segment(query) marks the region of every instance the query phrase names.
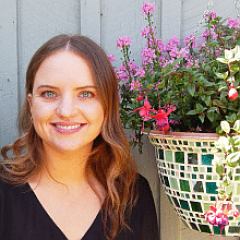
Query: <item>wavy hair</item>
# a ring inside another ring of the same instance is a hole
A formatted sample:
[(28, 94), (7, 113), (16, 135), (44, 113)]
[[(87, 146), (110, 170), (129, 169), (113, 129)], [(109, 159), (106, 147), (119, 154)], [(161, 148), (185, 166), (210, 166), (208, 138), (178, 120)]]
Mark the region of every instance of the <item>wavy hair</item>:
[[(130, 153), (130, 148), (121, 124), (119, 113), (119, 104), (117, 80), (113, 69), (104, 51), (94, 42), (88, 38), (80, 35), (68, 36), (70, 35), (59, 35), (50, 39), (41, 47), (37, 51), (32, 58), (29, 64), (26, 75), (26, 87), (25, 100), (21, 111), (20, 126), (23, 135), (12, 144), (6, 146), (1, 149), (1, 154), (4, 160), (0, 161), (0, 177), (5, 181), (12, 184), (26, 184), (30, 178), (38, 173), (43, 165), (43, 147), (41, 138), (38, 136), (31, 120), (31, 114), (29, 104), (27, 100), (28, 93), (32, 93), (35, 76), (41, 64), (47, 57), (56, 52), (61, 50), (72, 51), (78, 54), (86, 60), (91, 68), (95, 78), (95, 82), (104, 111), (105, 120), (102, 127), (102, 132), (94, 141), (93, 148), (91, 153), (87, 160), (85, 172), (88, 181), (95, 192), (100, 197), (90, 180), (93, 175), (99, 181), (106, 191), (106, 196), (102, 205), (104, 229), (105, 236), (109, 240), (114, 239), (121, 230), (130, 230), (127, 219), (136, 201), (135, 186), (137, 175), (137, 169), (136, 164)], [(8, 152), (12, 152), (12, 157), (8, 157)]]

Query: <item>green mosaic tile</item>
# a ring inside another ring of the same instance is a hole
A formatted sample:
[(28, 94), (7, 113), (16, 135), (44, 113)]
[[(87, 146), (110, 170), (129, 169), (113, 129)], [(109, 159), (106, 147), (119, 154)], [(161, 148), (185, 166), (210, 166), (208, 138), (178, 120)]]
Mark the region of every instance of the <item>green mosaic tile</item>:
[(171, 171), (171, 175), (174, 176), (175, 176), (175, 172), (173, 171)]
[(180, 170), (184, 171), (185, 170), (185, 166), (180, 166)]
[(172, 144), (172, 141), (171, 140), (167, 140), (167, 142), (168, 144)]
[(210, 154), (206, 154), (202, 155), (202, 165), (212, 165), (212, 161), (214, 157), (214, 155)]
[(192, 179), (196, 179), (196, 174), (192, 174)]
[(181, 148), (180, 147), (176, 147), (177, 150), (180, 151), (181, 151)]
[(164, 159), (164, 151), (160, 149), (158, 149), (158, 155), (159, 159)]
[(169, 182), (168, 177), (164, 176), (164, 182), (167, 187), (171, 187), (170, 186)]
[(193, 167), (193, 171), (196, 172), (198, 172), (198, 167)]
[(184, 178), (184, 174), (185, 176), (184, 172), (180, 172), (180, 177)]
[(204, 192), (203, 185), (202, 181), (195, 181), (197, 182), (193, 181), (193, 191), (196, 192)]
[(207, 196), (203, 196), (204, 201), (209, 201), (209, 197)]
[(179, 170), (179, 165), (175, 165), (175, 169), (178, 170)]
[(212, 180), (212, 176), (211, 175), (207, 175), (206, 178), (206, 180)]
[(183, 141), (183, 143), (184, 145), (188, 145), (188, 142), (187, 141)]
[(188, 194), (186, 194), (186, 198), (189, 199), (190, 199), (190, 195)]
[(191, 152), (193, 152), (193, 148), (189, 148), (187, 149)]
[(169, 177), (171, 178), (169, 178), (170, 182), (171, 188), (178, 190), (179, 190), (179, 187), (177, 179)]
[(205, 168), (204, 167), (200, 167), (199, 170), (202, 174), (203, 173), (205, 172)]
[(173, 162), (172, 153), (172, 151), (165, 151), (165, 160), (168, 162)]
[(198, 200), (202, 200), (202, 196), (200, 195), (198, 195), (197, 198)]
[(181, 197), (184, 198), (184, 194), (182, 193), (181, 192)]
[(212, 172), (212, 167), (208, 167), (207, 170), (207, 172)]
[(238, 169), (240, 168), (236, 169), (236, 173), (240, 173), (240, 169)]
[(234, 179), (235, 181), (239, 181), (240, 180), (240, 176), (235, 176)]
[(172, 143), (175, 145), (177, 145), (177, 141), (173, 140)]
[(186, 178), (190, 179), (190, 173), (187, 173), (186, 176)]
[(206, 193), (218, 194), (217, 193), (216, 188), (217, 190), (216, 182), (207, 182), (205, 183), (206, 185)]
[(179, 200), (180, 204), (183, 209), (188, 210), (190, 211), (190, 207), (188, 202), (184, 200), (180, 199)]
[(195, 142), (189, 142), (190, 147), (191, 146), (195, 146), (194, 143)]
[(198, 162), (198, 155), (194, 153), (188, 153), (188, 164), (196, 164), (197, 166)]
[(211, 196), (210, 198), (210, 202), (211, 201), (215, 202), (216, 201), (216, 197), (215, 196)]
[(189, 214), (192, 218), (193, 216), (193, 215), (190, 211)]
[(197, 219), (198, 224), (199, 223), (201, 223), (203, 222), (199, 219)]
[(237, 186), (237, 194), (240, 194), (240, 183), (238, 183)]
[(196, 142), (196, 146), (199, 147), (201, 147), (201, 142)]
[(167, 170), (168, 175), (170, 175), (170, 170)]
[(210, 229), (209, 225), (205, 225), (199, 224), (199, 229), (200, 227), (201, 232), (210, 233), (211, 233), (211, 229)]
[(178, 163), (184, 163), (184, 153), (182, 152), (175, 152), (175, 162)]
[[(214, 234), (218, 234), (219, 236), (220, 232), (220, 227), (214, 226), (213, 225), (213, 230)], [(222, 235), (226, 235), (225, 228), (223, 228), (222, 233)]]
[(218, 176), (217, 175), (213, 175), (212, 179), (214, 180), (218, 180)]
[(238, 201), (239, 203), (239, 197), (234, 197), (233, 200), (233, 202), (237, 203)]
[(189, 181), (180, 179), (180, 181), (179, 179), (181, 191), (190, 192), (190, 188)]
[(196, 202), (190, 201), (190, 206), (191, 204), (192, 211), (201, 212), (202, 214), (203, 211), (201, 205), (201, 203), (200, 202)]
[[(204, 203), (203, 206), (204, 208), (204, 212), (206, 212), (210, 209), (210, 205), (213, 205), (209, 203)], [(206, 201), (208, 201), (208, 199), (203, 199)], [(205, 196), (204, 195), (204, 197), (205, 197)]]
[(201, 149), (203, 153), (206, 153), (207, 151), (207, 149), (205, 148), (203, 148)]

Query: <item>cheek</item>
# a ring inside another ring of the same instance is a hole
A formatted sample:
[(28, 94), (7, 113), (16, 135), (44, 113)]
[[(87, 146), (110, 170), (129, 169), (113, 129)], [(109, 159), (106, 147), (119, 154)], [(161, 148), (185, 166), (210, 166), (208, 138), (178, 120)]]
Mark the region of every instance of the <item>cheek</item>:
[(55, 110), (55, 108), (52, 104), (48, 104), (36, 101), (37, 102), (33, 102), (32, 107), (32, 112), (31, 110), (33, 118), (36, 120), (44, 119), (51, 115), (52, 115)]
[(85, 116), (88, 120), (93, 122), (97, 124), (97, 123), (100, 124), (103, 122), (104, 116), (104, 111), (102, 105), (98, 102), (94, 102), (96, 103), (89, 104), (84, 110), (84, 114)]

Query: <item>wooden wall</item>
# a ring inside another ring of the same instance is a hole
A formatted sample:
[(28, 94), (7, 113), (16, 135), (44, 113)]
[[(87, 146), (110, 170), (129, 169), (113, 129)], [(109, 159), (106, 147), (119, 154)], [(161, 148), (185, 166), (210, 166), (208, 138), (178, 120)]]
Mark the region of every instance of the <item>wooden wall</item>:
[[(140, 59), (141, 51), (144, 46), (144, 39), (141, 38), (141, 30), (145, 25), (144, 18), (140, 12), (143, 2), (142, 0), (123, 0), (119, 1), (107, 0), (43, 0), (39, 1), (35, 0), (0, 0), (0, 80), (0, 148), (14, 141), (18, 135), (17, 120), (19, 110), (23, 102), (24, 92), (25, 71), (32, 55), (45, 41), (54, 36), (61, 33), (74, 34), (79, 33), (90, 37), (102, 46), (108, 54), (113, 53), (117, 60), (113, 66), (120, 66), (120, 51), (116, 49), (116, 41), (119, 36), (124, 36), (129, 35), (133, 41), (132, 48), (132, 55), (136, 63), (141, 63)], [(169, 203), (159, 183), (154, 156), (154, 150), (145, 137), (144, 154), (140, 156), (134, 148), (133, 153), (138, 163), (139, 171), (149, 180), (153, 193), (159, 217), (159, 222), (162, 240), (176, 240), (209, 239), (209, 235), (203, 235), (197, 232), (185, 228), (177, 217), (172, 207)], [(154, 16), (154, 20), (158, 36), (162, 38), (165, 42), (175, 35), (182, 41), (186, 35), (193, 33), (199, 21), (202, 19), (203, 13), (207, 8), (209, 0), (155, 0), (150, 2), (155, 2), (156, 12)], [(236, 17), (235, 0), (214, 0), (210, 10), (216, 10), (217, 14), (226, 17)], [(201, 32), (201, 28), (196, 35), (199, 36)], [(239, 238), (224, 238), (227, 240)], [(214, 237), (213, 240), (219, 239), (218, 237)]]

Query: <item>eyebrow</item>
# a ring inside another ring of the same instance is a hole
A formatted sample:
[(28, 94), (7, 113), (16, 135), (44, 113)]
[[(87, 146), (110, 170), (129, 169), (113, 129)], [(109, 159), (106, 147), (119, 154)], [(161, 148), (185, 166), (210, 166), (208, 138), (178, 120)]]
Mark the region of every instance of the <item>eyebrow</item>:
[[(42, 88), (47, 88), (56, 89), (57, 91), (58, 87), (53, 86), (49, 85), (41, 85), (36, 89), (38, 90)], [(96, 90), (96, 86), (92, 85), (84, 85), (86, 86), (77, 87), (76, 90), (80, 90), (86, 88), (95, 88)]]

